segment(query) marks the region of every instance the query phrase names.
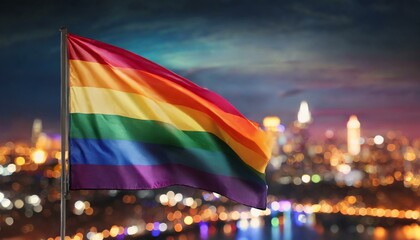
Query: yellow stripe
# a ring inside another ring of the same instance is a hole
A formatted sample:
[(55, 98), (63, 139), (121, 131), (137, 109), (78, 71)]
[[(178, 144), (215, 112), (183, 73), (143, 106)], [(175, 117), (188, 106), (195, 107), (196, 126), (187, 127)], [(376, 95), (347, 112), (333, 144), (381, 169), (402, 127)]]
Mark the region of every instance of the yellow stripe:
[[(199, 111), (187, 107), (174, 105), (163, 102), (155, 101), (141, 95), (106, 89), (87, 87), (70, 87), (70, 113), (87, 113), (116, 115), (145, 120), (152, 120), (159, 121), (171, 124), (180, 130), (189, 131), (202, 131), (212, 133), (224, 141), (250, 166), (263, 174), (268, 161), (269, 160), (254, 151), (245, 147), (216, 125), (214, 121), (207, 115)], [(257, 134), (254, 138), (261, 138)]]

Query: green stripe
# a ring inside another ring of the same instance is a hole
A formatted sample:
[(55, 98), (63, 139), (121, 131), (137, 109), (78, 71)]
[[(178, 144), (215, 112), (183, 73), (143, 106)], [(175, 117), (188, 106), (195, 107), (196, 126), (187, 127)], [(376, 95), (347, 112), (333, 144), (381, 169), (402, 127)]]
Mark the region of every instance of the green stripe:
[(217, 152), (222, 152), (226, 155), (233, 161), (241, 162), (261, 178), (265, 180), (265, 175), (248, 166), (227, 144), (213, 134), (207, 132), (185, 131), (180, 130), (169, 124), (150, 120), (142, 120), (113, 115), (72, 113), (70, 116), (71, 121), (70, 138), (87, 139), (99, 139), (122, 140), (165, 145), (186, 148), (200, 149)]

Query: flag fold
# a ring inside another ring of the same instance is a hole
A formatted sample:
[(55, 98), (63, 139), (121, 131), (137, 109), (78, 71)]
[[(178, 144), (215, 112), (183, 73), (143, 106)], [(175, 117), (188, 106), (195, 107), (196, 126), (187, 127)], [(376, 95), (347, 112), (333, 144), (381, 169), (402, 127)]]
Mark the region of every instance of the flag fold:
[(246, 118), (227, 101), (217, 94), (201, 87), (186, 79), (144, 58), (125, 50), (105, 43), (68, 33), (70, 120), (69, 148), (70, 156), (70, 189), (154, 189), (174, 185), (183, 185), (218, 193), (240, 203), (262, 209), (266, 207), (267, 186), (265, 179), (265, 171), (271, 151), (265, 134), (257, 125)]

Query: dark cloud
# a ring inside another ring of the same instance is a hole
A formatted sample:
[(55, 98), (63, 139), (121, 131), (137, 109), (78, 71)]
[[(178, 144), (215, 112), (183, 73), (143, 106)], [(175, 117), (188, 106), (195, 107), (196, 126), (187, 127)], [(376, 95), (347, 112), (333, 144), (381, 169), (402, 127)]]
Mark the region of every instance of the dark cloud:
[(283, 98), (296, 95), (301, 93), (304, 92), (302, 89), (289, 89), (291, 90), (283, 91), (279, 92), (278, 95), (279, 98)]

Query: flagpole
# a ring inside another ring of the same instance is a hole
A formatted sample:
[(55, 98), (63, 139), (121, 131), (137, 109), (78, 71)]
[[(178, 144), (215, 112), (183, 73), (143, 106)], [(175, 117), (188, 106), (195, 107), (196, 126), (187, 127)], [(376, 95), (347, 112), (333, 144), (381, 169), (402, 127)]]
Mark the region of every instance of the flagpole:
[(61, 37), (60, 51), (61, 59), (61, 113), (60, 117), (61, 127), (61, 197), (60, 202), (61, 206), (60, 211), (60, 239), (65, 240), (66, 230), (66, 202), (67, 190), (66, 185), (67, 181), (66, 164), (67, 137), (68, 106), (68, 98), (67, 94), (68, 82), (68, 69), (67, 46), (67, 27), (60, 27)]

